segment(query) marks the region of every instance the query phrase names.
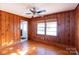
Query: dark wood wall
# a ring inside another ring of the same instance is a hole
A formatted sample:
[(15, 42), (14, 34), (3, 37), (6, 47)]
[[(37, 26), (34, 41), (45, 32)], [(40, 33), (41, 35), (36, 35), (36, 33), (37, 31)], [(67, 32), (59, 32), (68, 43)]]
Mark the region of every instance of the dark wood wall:
[(3, 11), (0, 11), (0, 47), (5, 47), (9, 45), (14, 44), (20, 41), (20, 21), (26, 19), (26, 18), (13, 14)]
[(79, 4), (75, 10), (75, 40), (76, 46), (79, 52)]
[(75, 40), (74, 35), (75, 37), (74, 32), (74, 26), (75, 28), (74, 24), (75, 26), (74, 21), (74, 11), (68, 11), (70, 12), (65, 12), (58, 14), (57, 13), (58, 21), (58, 41), (63, 44), (70, 46), (75, 46), (75, 43), (74, 42)]
[[(75, 38), (74, 35), (75, 37), (74, 30), (75, 26), (74, 25), (75, 21), (74, 23), (74, 11), (66, 11), (68, 12), (63, 12), (49, 15), (43, 17), (39, 17), (30, 19), (29, 24), (29, 39), (32, 40), (38, 41), (49, 44), (58, 43), (63, 44), (61, 45), (75, 46), (74, 40), (75, 42)], [(41, 35), (37, 35), (36, 32), (36, 23), (39, 21), (43, 21), (50, 20), (51, 18), (53, 22), (53, 19), (57, 19), (56, 20), (58, 24), (57, 25), (57, 33), (58, 35), (57, 36), (53, 36)]]

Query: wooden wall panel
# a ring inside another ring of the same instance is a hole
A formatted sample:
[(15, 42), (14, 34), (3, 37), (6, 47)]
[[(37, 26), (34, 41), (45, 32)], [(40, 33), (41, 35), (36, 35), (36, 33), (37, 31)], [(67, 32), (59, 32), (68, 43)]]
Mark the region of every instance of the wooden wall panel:
[(79, 3), (77, 7), (75, 10), (75, 25), (76, 23), (75, 27), (76, 25), (75, 30), (75, 44), (79, 52)]
[(69, 13), (65, 13), (64, 24), (64, 35), (65, 33), (64, 37), (65, 35), (64, 39), (64, 43), (65, 43), (70, 46), (70, 14)]
[[(0, 32), (0, 48), (2, 44), (1, 36), (3, 34)], [(0, 30), (1, 32), (1, 10), (0, 12)]]
[(2, 46), (5, 46), (6, 45), (5, 34), (5, 30), (6, 32), (5, 27), (6, 29), (5, 24), (5, 13), (2, 13), (1, 11), (1, 38)]
[(9, 43), (10, 39), (9, 35), (10, 35), (9, 29), (10, 31), (9, 27), (10, 29), (9, 19), (10, 21), (9, 16), (9, 14), (7, 13), (5, 13), (5, 36), (6, 40), (4, 41), (6, 41), (6, 45)]
[(0, 11), (0, 32), (1, 30), (0, 37), (0, 45), (1, 47), (5, 47), (9, 45), (14, 44), (18, 42), (20, 42), (20, 20), (25, 20), (26, 18), (13, 14), (3, 11)]
[[(72, 39), (72, 36), (74, 36), (74, 26), (73, 25), (74, 25), (74, 14), (73, 11), (68, 11), (68, 12), (61, 12), (62, 13), (52, 14), (52, 15), (44, 16), (44, 17), (37, 17), (37, 18), (34, 18), (30, 20), (29, 22), (30, 25), (29, 25), (29, 36), (32, 40), (37, 40), (41, 42), (48, 43), (48, 44), (52, 44), (56, 42), (56, 43), (59, 43), (64, 45), (67, 45), (67, 46), (73, 46), (74, 48), (75, 44), (74, 44), (74, 41), (75, 40), (74, 37), (73, 37), (73, 39)], [(53, 19), (57, 19), (58, 26), (57, 26), (57, 33), (59, 34), (56, 37), (55, 36), (48, 36), (46, 35), (44, 36), (44, 35), (36, 35), (36, 32), (35, 31), (36, 31), (36, 28), (35, 27), (36, 27), (36, 21), (40, 21), (40, 20), (49, 20), (49, 19), (52, 19), (53, 22)], [(73, 30), (72, 29), (73, 29)], [(72, 32), (73, 31), (73, 32)], [(71, 33), (72, 32), (72, 33)]]
[(62, 14), (57, 14), (58, 18), (58, 42), (62, 44), (64, 43), (64, 13), (60, 13)]
[(73, 46), (75, 46), (75, 20), (76, 20), (74, 16), (75, 14), (73, 10), (71, 13), (70, 11), (70, 20), (71, 18), (70, 23), (70, 44)]
[(14, 21), (13, 16), (12, 14), (9, 14), (9, 20), (10, 18), (9, 23), (9, 27), (10, 25), (9, 29), (10, 35), (9, 34), (10, 39), (9, 43), (10, 41), (9, 45), (10, 44), (14, 43), (14, 34), (13, 36), (14, 32), (14, 26), (13, 28), (14, 24), (13, 19)]
[(15, 42), (19, 41), (20, 37), (19, 35), (20, 33), (20, 27), (19, 29), (20, 25), (20, 21), (19, 17), (15, 15), (14, 18), (14, 40)]

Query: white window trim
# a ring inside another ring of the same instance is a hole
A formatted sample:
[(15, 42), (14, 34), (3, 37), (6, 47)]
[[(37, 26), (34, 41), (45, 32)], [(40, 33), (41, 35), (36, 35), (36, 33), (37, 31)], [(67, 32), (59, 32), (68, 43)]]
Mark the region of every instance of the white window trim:
[[(52, 22), (56, 22), (56, 27), (52, 27), (52, 28), (56, 28), (56, 31), (52, 31), (54, 33), (55, 32), (55, 34), (47, 34), (47, 30), (46, 32), (47, 27), (46, 23), (50, 22), (48, 21), (44, 22), (38, 22), (37, 25), (37, 32), (36, 30), (38, 36), (39, 35), (46, 35), (53, 36), (57, 36), (57, 21), (49, 21)], [(38, 33), (38, 24), (40, 23), (44, 23), (45, 25), (44, 29), (44, 33)], [(49, 32), (50, 32), (50, 31), (49, 30)]]

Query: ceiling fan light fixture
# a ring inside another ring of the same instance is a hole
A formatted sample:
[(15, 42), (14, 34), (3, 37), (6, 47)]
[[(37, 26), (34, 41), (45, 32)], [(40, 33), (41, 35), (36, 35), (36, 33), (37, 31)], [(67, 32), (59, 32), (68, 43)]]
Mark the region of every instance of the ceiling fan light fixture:
[(33, 8), (27, 9), (31, 12), (27, 13), (26, 14), (30, 15), (31, 13), (32, 17), (39, 17), (39, 16), (43, 17), (44, 16), (40, 13), (46, 12), (46, 10), (41, 10), (39, 9), (38, 11), (36, 7), (31, 7)]

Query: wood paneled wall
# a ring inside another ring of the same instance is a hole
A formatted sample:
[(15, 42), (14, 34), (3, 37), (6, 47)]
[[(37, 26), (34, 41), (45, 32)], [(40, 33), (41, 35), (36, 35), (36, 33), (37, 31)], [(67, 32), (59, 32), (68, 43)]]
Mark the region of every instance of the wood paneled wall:
[[(43, 17), (39, 17), (30, 19), (29, 24), (29, 39), (33, 40), (38, 41), (49, 44), (58, 43), (62, 44), (63, 45), (73, 46), (74, 48), (75, 45), (74, 40), (75, 42), (75, 38), (74, 35), (75, 37), (74, 31), (75, 33), (74, 28), (75, 28), (74, 23), (75, 23), (74, 20), (74, 11), (66, 11), (68, 12), (63, 12), (49, 15)], [(56, 19), (58, 24), (57, 25), (58, 29), (57, 27), (57, 33), (58, 35), (57, 36), (53, 36), (41, 35), (37, 35), (36, 32), (36, 25), (37, 21), (44, 20), (50, 20), (51, 18), (52, 20), (55, 19)]]
[[(66, 45), (76, 47), (79, 51), (79, 4), (76, 9), (72, 11), (62, 12), (54, 14), (49, 15), (42, 17), (40, 17), (29, 19), (28, 25), (29, 24), (28, 28), (29, 26), (28, 32), (29, 36), (28, 34), (30, 40), (40, 41), (41, 42), (49, 44), (58, 43), (63, 44), (61, 45)], [(26, 20), (28, 21), (28, 20), (24, 17), (23, 17), (13, 14), (3, 11), (0, 11), (0, 47), (9, 46), (7, 45), (13, 44), (20, 41), (20, 20), (24, 19), (22, 20)], [(37, 22), (41, 20), (41, 21), (45, 21), (49, 19), (53, 19), (51, 20), (56, 19), (57, 21), (57, 34), (59, 35), (55, 36), (40, 35), (38, 35), (36, 33), (36, 26)]]
[(5, 47), (9, 45), (14, 44), (20, 41), (20, 21), (26, 19), (26, 18), (13, 14), (3, 11), (0, 11), (0, 47)]
[(76, 46), (79, 52), (79, 4), (75, 10), (75, 40)]

